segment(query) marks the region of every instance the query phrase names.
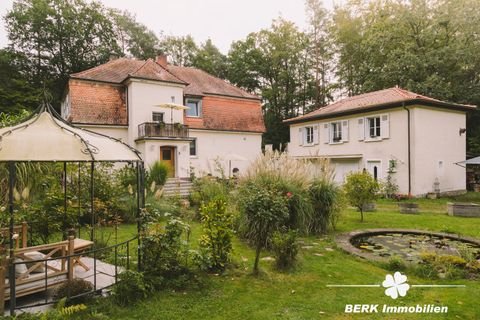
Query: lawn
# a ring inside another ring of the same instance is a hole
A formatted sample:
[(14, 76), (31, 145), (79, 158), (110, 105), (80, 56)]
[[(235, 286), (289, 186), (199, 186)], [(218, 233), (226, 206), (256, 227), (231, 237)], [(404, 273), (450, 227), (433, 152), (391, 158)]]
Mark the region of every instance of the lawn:
[[(480, 282), (473, 280), (444, 280), (430, 281), (407, 274), (410, 284), (465, 284), (467, 288), (412, 288), (405, 297), (394, 300), (384, 295), (382, 288), (327, 288), (327, 284), (380, 284), (388, 271), (377, 264), (362, 260), (343, 252), (335, 246), (334, 233), (327, 236), (303, 238), (299, 265), (295, 271), (288, 273), (281, 273), (274, 270), (270, 261), (261, 260), (262, 274), (255, 278), (251, 274), (254, 253), (252, 249), (236, 239), (234, 246), (234, 267), (222, 275), (206, 275), (202, 289), (194, 289), (177, 292), (170, 291), (157, 293), (135, 306), (121, 308), (107, 301), (98, 305), (99, 311), (116, 319), (315, 319), (319, 318), (328, 319), (445, 319), (449, 318), (470, 319), (480, 318), (478, 299), (480, 295)], [(381, 199), (378, 203), (378, 211), (366, 214), (364, 223), (360, 222), (359, 213), (352, 209), (345, 209), (337, 227), (337, 232), (345, 232), (350, 230), (385, 227), (400, 228), (410, 228), (455, 233), (480, 238), (480, 219), (453, 217), (445, 215), (447, 199), (429, 200), (422, 199), (416, 200), (420, 205), (421, 215), (406, 215), (398, 213), (396, 202)], [(379, 314), (352, 315), (344, 313), (345, 304), (384, 304), (399, 306), (404, 305), (431, 304), (448, 306), (448, 314), (400, 315), (390, 316)], [(198, 224), (192, 223), (192, 239), (197, 239), (200, 231)], [(133, 228), (126, 227), (121, 230), (132, 233)], [(263, 257), (271, 255), (266, 251)], [(471, 201), (472, 195), (468, 195)]]

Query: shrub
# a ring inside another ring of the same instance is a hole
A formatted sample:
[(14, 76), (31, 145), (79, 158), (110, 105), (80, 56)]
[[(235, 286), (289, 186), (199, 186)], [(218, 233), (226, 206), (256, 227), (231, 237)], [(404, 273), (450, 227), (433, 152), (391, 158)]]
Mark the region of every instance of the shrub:
[(162, 161), (157, 161), (151, 165), (149, 169), (147, 182), (149, 186), (153, 183), (158, 186), (162, 186), (165, 184), (167, 177), (168, 173), (170, 169), (166, 164), (161, 162)]
[(288, 200), (285, 194), (281, 193), (274, 185), (258, 185), (254, 183), (248, 183), (243, 185), (240, 191), (240, 207), (242, 211), (242, 222), (244, 230), (244, 236), (256, 246), (255, 261), (253, 270), (256, 275), (258, 272), (258, 265), (260, 253), (265, 246), (272, 233), (285, 223), (288, 218)]
[(169, 286), (169, 281), (173, 281), (182, 276), (187, 275), (191, 272), (188, 268), (189, 252), (187, 244), (182, 238), (183, 233), (187, 231), (187, 238), (190, 231), (189, 226), (176, 217), (171, 217), (164, 227), (157, 224), (153, 224), (142, 239), (141, 245), (142, 255), (142, 263), (146, 276), (153, 281), (154, 287), (161, 288)]
[(363, 223), (364, 217), (363, 213), (366, 205), (374, 201), (377, 197), (377, 193), (379, 190), (379, 184), (368, 172), (364, 171), (362, 172), (354, 172), (347, 175), (346, 179), (346, 183), (344, 184), (344, 188), (346, 196), (351, 205), (355, 207), (360, 211), (361, 216), (361, 220)]
[(146, 282), (143, 274), (142, 273), (130, 270), (127, 270), (119, 274), (119, 280), (113, 288), (113, 300), (118, 304), (122, 306), (127, 306), (131, 305), (135, 303), (139, 300), (147, 297), (150, 291), (150, 287)]
[[(438, 255), (435, 253), (423, 253), (420, 255), (421, 261), (421, 267), (419, 269), (424, 272), (423, 276), (431, 278), (439, 277), (443, 278), (452, 279), (464, 278), (466, 274), (466, 270), (467, 262), (461, 257), (454, 255)], [(430, 272), (427, 270), (430, 269)]]
[(227, 202), (230, 189), (230, 185), (226, 180), (222, 180), (209, 176), (205, 176), (194, 181), (194, 186), (192, 194), (190, 195), (190, 199), (193, 204), (200, 205), (203, 203), (208, 203), (211, 201), (219, 199)]
[(341, 190), (332, 182), (325, 179), (316, 179), (310, 187), (310, 197), (313, 205), (314, 213), (310, 226), (310, 231), (314, 233), (326, 233), (329, 223), (334, 229), (341, 209), (342, 198), (341, 200)]
[(298, 252), (298, 244), (296, 243), (297, 235), (297, 231), (290, 230), (287, 232), (283, 232), (277, 231), (273, 233), (272, 240), (272, 249), (274, 253), (276, 260), (276, 265), (277, 269), (282, 270), (287, 270), (293, 267), (295, 263)]
[[(87, 301), (90, 296), (83, 294), (89, 293), (93, 293), (93, 285), (89, 282), (85, 280), (81, 279), (73, 279), (67, 281), (63, 283), (56, 289), (55, 294), (56, 299), (75, 297), (68, 303), (83, 303)], [(79, 295), (83, 296), (77, 297)]]
[(231, 250), (232, 252), (232, 238), (233, 234), (232, 225), (232, 216), (226, 211), (226, 202), (220, 199), (217, 199), (201, 206), (200, 211), (203, 230), (203, 234), (200, 239), (200, 263), (202, 267), (210, 271), (223, 271), (229, 261)]
[(387, 269), (391, 271), (402, 271), (406, 269), (407, 267), (405, 263), (402, 259), (402, 258), (396, 255), (392, 256), (392, 258), (391, 256), (386, 265), (386, 269)]
[(260, 185), (273, 185), (288, 198), (288, 218), (285, 223), (286, 229), (297, 229), (302, 232), (307, 233), (312, 229), (310, 225), (314, 216), (314, 210), (309, 193), (309, 188), (313, 181), (317, 179), (323, 179), (330, 180), (333, 172), (330, 167), (328, 160), (322, 159), (311, 161), (291, 158), (286, 153), (272, 152), (266, 152), (265, 154), (256, 159), (246, 172), (242, 178), (240, 183), (251, 182)]

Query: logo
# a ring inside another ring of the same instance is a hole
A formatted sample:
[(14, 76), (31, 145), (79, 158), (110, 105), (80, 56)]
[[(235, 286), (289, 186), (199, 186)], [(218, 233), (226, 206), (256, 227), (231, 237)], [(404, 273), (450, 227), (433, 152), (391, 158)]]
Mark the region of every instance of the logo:
[(397, 299), (399, 296), (404, 297), (407, 293), (411, 286), (405, 282), (407, 282), (407, 276), (402, 274), (399, 272), (395, 272), (393, 276), (389, 274), (387, 274), (385, 279), (382, 284), (383, 287), (386, 288), (385, 295), (389, 296), (393, 299)]
[[(398, 271), (393, 274), (386, 274), (385, 279), (381, 284), (333, 284), (327, 285), (327, 287), (334, 288), (384, 288), (384, 294), (394, 300), (400, 297), (405, 297), (410, 289), (415, 288), (465, 288), (465, 285), (444, 285), (422, 284), (411, 284), (407, 283), (407, 276)], [(393, 313), (414, 313), (418, 314), (435, 313), (448, 313), (448, 306), (442, 305), (427, 304), (423, 305), (420, 304), (408, 306), (403, 305), (371, 304), (346, 304), (344, 311), (346, 313), (382, 313), (386, 314)]]

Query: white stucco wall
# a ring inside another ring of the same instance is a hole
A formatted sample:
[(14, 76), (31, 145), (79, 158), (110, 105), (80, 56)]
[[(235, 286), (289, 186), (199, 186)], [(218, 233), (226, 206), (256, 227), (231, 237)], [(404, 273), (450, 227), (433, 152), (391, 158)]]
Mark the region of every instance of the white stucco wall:
[(412, 108), (412, 194), (424, 194), (434, 191), (434, 183), (437, 178), (441, 192), (446, 192), (464, 190), (466, 189), (466, 174), (465, 169), (454, 163), (465, 160), (466, 154), (466, 134), (459, 135), (459, 130), (466, 127), (466, 117), (464, 112), (422, 107), (420, 108)]
[(126, 127), (114, 126), (108, 126), (86, 125), (82, 125), (78, 127), (80, 127), (96, 132), (119, 139), (123, 142), (128, 143), (128, 128)]
[[(240, 173), (245, 172), (251, 162), (261, 154), (261, 133), (255, 133), (233, 132), (222, 131), (200, 130), (190, 129), (190, 137), (197, 139), (197, 156), (190, 158), (190, 164), (194, 167), (196, 176), (200, 176), (208, 174), (216, 175), (215, 168), (215, 159), (219, 159), (227, 177), (229, 169), (229, 159), (231, 159), (231, 169), (238, 168)], [(246, 160), (238, 160), (243, 157)]]
[(141, 140), (136, 143), (137, 148), (142, 154), (144, 160), (145, 166), (148, 169), (155, 162), (160, 160), (160, 147), (165, 146), (171, 146), (175, 147), (175, 177), (186, 178), (190, 177), (189, 164), (189, 141), (158, 140)]
[[(379, 179), (384, 180), (387, 176), (387, 172), (389, 164), (389, 160), (397, 160), (397, 165), (396, 172), (393, 176), (400, 188), (400, 192), (404, 193), (408, 192), (407, 142), (407, 112), (401, 108), (395, 108), (395, 109), (372, 112), (342, 117), (333, 118), (326, 120), (320, 120), (296, 124), (290, 126), (290, 142), (288, 147), (288, 151), (291, 156), (298, 157), (318, 156), (331, 158), (331, 165), (337, 167), (335, 181), (342, 182), (345, 175), (356, 167), (360, 170), (364, 168), (368, 168), (368, 161), (380, 161)], [(377, 116), (388, 115), (389, 121), (389, 137), (381, 140), (370, 141), (366, 140), (360, 141), (358, 118)], [(326, 143), (327, 139), (324, 129), (324, 124), (344, 120), (348, 121), (348, 141), (341, 143)], [(314, 125), (319, 125), (318, 135), (319, 133), (318, 143), (310, 146), (301, 146), (299, 143), (299, 128)]]
[(183, 85), (179, 85), (173, 84), (139, 80), (131, 80), (128, 85), (128, 120), (129, 124), (128, 141), (133, 145), (134, 141), (138, 136), (138, 125), (145, 122), (152, 122), (152, 112), (164, 112), (164, 122), (171, 123), (171, 113), (173, 118), (173, 123), (183, 123), (183, 110), (172, 110), (168, 108), (157, 106), (158, 104), (172, 103), (172, 96), (176, 104), (183, 105)]

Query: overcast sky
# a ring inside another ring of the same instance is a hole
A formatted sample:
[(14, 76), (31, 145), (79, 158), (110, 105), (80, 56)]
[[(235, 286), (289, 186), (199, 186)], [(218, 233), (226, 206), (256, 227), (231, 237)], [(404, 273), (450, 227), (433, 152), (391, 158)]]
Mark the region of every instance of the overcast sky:
[[(210, 38), (224, 53), (228, 52), (231, 42), (236, 40), (243, 39), (247, 34), (270, 26), (272, 19), (281, 16), (286, 19), (295, 22), (300, 28), (304, 28), (306, 24), (306, 17), (304, 5), (304, 0), (156, 0), (100, 0), (107, 6), (129, 11), (135, 14), (138, 21), (144, 24), (158, 35), (162, 31), (168, 35), (184, 35), (191, 34), (197, 42), (202, 42)], [(6, 46), (8, 42), (3, 19), (7, 11), (12, 8), (13, 0), (0, 0), (0, 13), (2, 17), (0, 33), (0, 47)], [(323, 0), (325, 8), (331, 9), (334, 3), (338, 3), (342, 0)]]

